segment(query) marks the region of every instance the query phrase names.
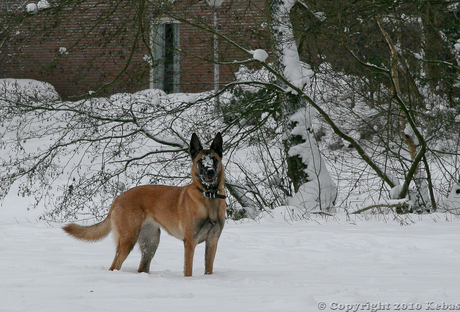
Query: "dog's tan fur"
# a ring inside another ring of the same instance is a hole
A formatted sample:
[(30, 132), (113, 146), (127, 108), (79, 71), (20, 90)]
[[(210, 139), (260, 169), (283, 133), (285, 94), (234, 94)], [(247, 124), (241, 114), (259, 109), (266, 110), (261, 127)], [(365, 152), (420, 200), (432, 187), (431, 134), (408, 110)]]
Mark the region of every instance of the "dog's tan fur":
[(151, 261), (159, 244), (160, 234), (160, 227), (164, 229), (170, 234), (184, 242), (185, 254), (184, 276), (191, 276), (195, 246), (204, 241), (206, 242), (205, 255), (205, 274), (212, 274), (217, 245), (225, 220), (225, 200), (221, 198), (209, 198), (201, 191), (206, 189), (201, 179), (198, 162), (204, 155), (209, 155), (218, 160), (216, 178), (217, 194), (224, 195), (224, 170), (221, 162), (222, 152), (222, 139), (219, 133), (214, 140), (209, 150), (203, 150), (196, 135), (192, 136), (191, 147), (191, 154), (193, 159), (192, 174), (193, 182), (183, 187), (178, 187), (158, 185), (149, 185), (134, 187), (115, 199), (106, 219), (100, 223), (90, 226), (82, 226), (75, 224), (70, 224), (64, 227), (65, 232), (79, 239), (91, 241), (96, 241), (108, 235), (113, 230), (117, 245), (117, 251), (110, 270), (119, 270), (137, 241), (142, 251), (142, 257), (138, 271), (148, 273)]

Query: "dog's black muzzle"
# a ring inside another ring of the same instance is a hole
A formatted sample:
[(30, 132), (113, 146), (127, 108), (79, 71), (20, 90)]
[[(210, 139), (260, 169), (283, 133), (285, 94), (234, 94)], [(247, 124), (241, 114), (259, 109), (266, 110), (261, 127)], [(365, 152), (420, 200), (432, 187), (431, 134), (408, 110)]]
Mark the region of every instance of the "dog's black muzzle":
[(208, 183), (212, 183), (216, 178), (216, 170), (212, 168), (207, 168), (203, 174), (203, 176), (204, 182)]

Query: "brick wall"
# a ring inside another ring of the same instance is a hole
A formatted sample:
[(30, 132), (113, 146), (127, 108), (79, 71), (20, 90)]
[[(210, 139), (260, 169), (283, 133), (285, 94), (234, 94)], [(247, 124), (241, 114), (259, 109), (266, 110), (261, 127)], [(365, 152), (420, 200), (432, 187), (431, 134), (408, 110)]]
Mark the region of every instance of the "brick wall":
[[(28, 14), (22, 4), (28, 3), (22, 0), (1, 0), (0, 8), (3, 15), (12, 20), (9, 25), (21, 21), (21, 26), (16, 28), (11, 27), (10, 37), (0, 47), (0, 77), (28, 78), (41, 80), (53, 84), (61, 95), (65, 98), (84, 95), (91, 91), (101, 90), (101, 95), (122, 92), (131, 92), (149, 88), (149, 67), (144, 58), (148, 53), (150, 23), (155, 16), (155, 11), (150, 8), (141, 8), (138, 2), (132, 6), (127, 6), (125, 1), (115, 0), (107, 1), (88, 0), (82, 5), (43, 10), (34, 15)], [(181, 69), (180, 76), (180, 91), (185, 92), (198, 92), (213, 89), (214, 70), (213, 59), (213, 35), (182, 22), (180, 26)], [(266, 47), (268, 40), (266, 31), (262, 25), (265, 18), (263, 11), (264, 0), (226, 0), (218, 13), (219, 31), (247, 49)], [(213, 9), (204, 1), (175, 1), (173, 14), (196, 24), (213, 25)], [(220, 39), (219, 50), (219, 60), (226, 62), (247, 59), (247, 55)], [(221, 83), (233, 81), (233, 74), (238, 66), (220, 65)], [(138, 23), (140, 11), (144, 17), (143, 23)]]
[[(264, 0), (251, 1), (233, 0), (226, 0), (218, 12), (218, 28), (220, 33), (246, 49), (267, 48), (269, 42), (267, 29), (263, 28), (263, 22), (267, 22), (264, 12)], [(183, 76), (184, 90), (212, 90), (214, 82), (214, 64), (213, 35), (204, 31), (198, 31), (195, 27), (182, 23), (181, 28), (181, 46), (186, 52), (181, 54), (181, 80)], [(214, 11), (205, 1), (199, 1), (185, 8), (185, 18), (195, 24), (213, 25)], [(218, 58), (220, 62), (227, 63), (244, 60), (250, 58), (247, 54), (234, 47), (223, 38), (219, 38)], [(234, 80), (234, 73), (240, 65), (220, 65), (220, 80), (221, 84)]]

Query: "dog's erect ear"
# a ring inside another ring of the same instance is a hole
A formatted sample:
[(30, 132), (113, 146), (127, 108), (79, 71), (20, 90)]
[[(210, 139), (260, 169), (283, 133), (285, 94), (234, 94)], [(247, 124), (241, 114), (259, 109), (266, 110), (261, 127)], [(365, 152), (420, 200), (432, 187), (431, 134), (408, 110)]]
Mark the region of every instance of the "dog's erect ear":
[(192, 160), (198, 155), (203, 148), (198, 137), (195, 133), (193, 133), (191, 138), (190, 145), (190, 153)]
[(218, 133), (217, 133), (211, 145), (210, 149), (214, 151), (220, 158), (222, 158), (223, 152), (223, 142), (222, 137), (220, 132)]

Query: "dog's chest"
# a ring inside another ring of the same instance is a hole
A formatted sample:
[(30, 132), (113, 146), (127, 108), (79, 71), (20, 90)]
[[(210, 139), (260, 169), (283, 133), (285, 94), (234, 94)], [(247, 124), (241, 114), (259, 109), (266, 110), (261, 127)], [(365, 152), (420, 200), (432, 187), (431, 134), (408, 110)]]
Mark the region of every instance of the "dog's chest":
[(209, 238), (213, 237), (218, 238), (222, 230), (222, 223), (218, 220), (214, 221), (208, 218), (208, 219), (199, 220), (196, 224), (195, 226), (194, 237), (197, 242), (200, 243), (207, 240)]
[(220, 220), (218, 210), (218, 205), (215, 210), (210, 212), (207, 216), (196, 220), (194, 226), (194, 237), (197, 242), (200, 243), (208, 239), (209, 236), (219, 236), (223, 228), (224, 220)]

